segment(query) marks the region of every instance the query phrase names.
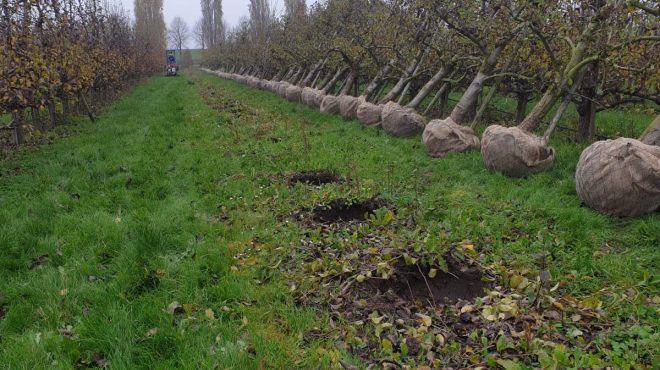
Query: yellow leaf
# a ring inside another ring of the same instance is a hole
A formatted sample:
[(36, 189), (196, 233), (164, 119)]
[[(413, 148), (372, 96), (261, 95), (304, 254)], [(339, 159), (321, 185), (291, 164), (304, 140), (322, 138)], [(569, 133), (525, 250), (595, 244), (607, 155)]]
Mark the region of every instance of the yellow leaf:
[(418, 317), (424, 326), (429, 327), (432, 325), (432, 318), (429, 316), (422, 314), (418, 313), (414, 314)]
[(524, 278), (520, 275), (516, 275), (518, 274), (511, 276), (509, 283), (510, 287), (516, 289), (522, 284)]

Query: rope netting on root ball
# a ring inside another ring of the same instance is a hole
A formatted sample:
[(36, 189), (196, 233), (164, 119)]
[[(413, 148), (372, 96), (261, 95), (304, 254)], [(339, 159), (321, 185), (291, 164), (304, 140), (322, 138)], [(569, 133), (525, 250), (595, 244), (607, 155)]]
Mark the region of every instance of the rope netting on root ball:
[(286, 98), (286, 92), (289, 87), (294, 86), (287, 82), (280, 82), (277, 86), (277, 93), (280, 97), (285, 98)]
[(462, 152), (470, 150), (477, 150), (480, 146), (480, 141), (471, 128), (457, 124), (450, 118), (443, 120), (432, 120), (426, 127), (423, 133), (422, 140), (426, 148), (429, 155), (433, 157), (442, 157), (453, 152)]
[(327, 95), (323, 97), (320, 106), (320, 113), (336, 114), (340, 114), (340, 103), (338, 97), (331, 95)]
[(348, 121), (353, 120), (357, 118), (357, 110), (360, 103), (364, 98), (362, 97), (359, 98), (347, 95), (339, 95), (340, 114), (344, 120)]
[[(523, 177), (546, 170), (553, 165), (555, 157), (555, 150), (549, 146), (550, 138), (571, 101), (571, 97), (576, 91), (584, 75), (584, 71), (577, 76), (569, 91), (565, 95), (543, 136), (539, 137), (532, 133), (542, 118), (559, 96), (556, 89), (549, 88), (525, 120), (518, 127), (506, 127), (495, 125), (488, 127), (483, 134), (482, 141), (481, 154), (486, 166), (489, 170), (499, 172), (511, 177)], [(542, 114), (535, 114), (535, 112), (542, 112)]]
[(600, 141), (593, 144), (584, 150), (577, 165), (576, 176), (576, 189), (579, 196), (584, 203), (591, 208), (603, 213), (615, 216), (633, 217), (650, 213), (660, 209), (660, 147), (645, 144), (637, 140), (624, 138), (614, 140)]
[(412, 108), (402, 106), (394, 102), (389, 102), (382, 108), (382, 128), (389, 134), (396, 137), (411, 137), (420, 133), (422, 133), (426, 125), (426, 120)]
[(288, 101), (293, 102), (300, 102), (301, 98), (302, 88), (299, 87), (294, 85), (291, 85), (286, 88), (285, 92), (285, 96)]
[(301, 97), (301, 101), (306, 105), (313, 107), (319, 108), (323, 95), (321, 90), (314, 89), (310, 87), (306, 87), (302, 90)]
[(482, 137), (481, 153), (486, 166), (489, 170), (499, 172), (511, 177), (524, 177), (528, 175), (546, 170), (552, 166), (555, 158), (555, 152), (553, 148), (549, 147), (545, 140), (525, 131), (518, 127), (506, 127), (494, 125), (487, 128)]
[(640, 141), (646, 144), (651, 145), (660, 146), (660, 115), (658, 115), (648, 128), (644, 132), (640, 138)]
[(377, 126), (381, 124), (381, 117), (383, 105), (379, 105), (371, 103), (364, 101), (358, 106), (357, 111), (357, 118), (361, 124), (365, 127)]

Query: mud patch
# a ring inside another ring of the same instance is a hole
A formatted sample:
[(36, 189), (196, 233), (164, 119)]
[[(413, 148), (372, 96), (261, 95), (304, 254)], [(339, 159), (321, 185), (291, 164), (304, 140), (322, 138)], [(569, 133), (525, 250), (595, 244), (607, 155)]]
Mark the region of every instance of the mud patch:
[(308, 172), (302, 172), (294, 175), (289, 178), (289, 185), (292, 186), (298, 183), (306, 184), (311, 185), (318, 186), (331, 183), (340, 183), (344, 180), (335, 174), (329, 171), (310, 171)]
[(434, 277), (429, 276), (430, 269), (416, 264), (399, 268), (391, 279), (370, 279), (364, 283), (364, 291), (367, 297), (376, 297), (384, 293), (395, 294), (398, 298), (417, 304), (431, 305), (435, 306), (439, 304), (453, 304), (460, 300), (470, 301), (486, 294), (484, 289), (488, 288), (489, 284), (483, 280), (482, 274), (477, 268), (469, 266), (462, 266), (453, 259), (447, 258), (447, 272), (436, 269)]
[(325, 205), (319, 206), (313, 209), (312, 214), (312, 219), (317, 222), (322, 223), (329, 223), (357, 221), (363, 221), (367, 220), (369, 214), (374, 214), (377, 209), (385, 208), (395, 211), (394, 207), (390, 204), (377, 196), (365, 201), (349, 201), (345, 199), (337, 199)]

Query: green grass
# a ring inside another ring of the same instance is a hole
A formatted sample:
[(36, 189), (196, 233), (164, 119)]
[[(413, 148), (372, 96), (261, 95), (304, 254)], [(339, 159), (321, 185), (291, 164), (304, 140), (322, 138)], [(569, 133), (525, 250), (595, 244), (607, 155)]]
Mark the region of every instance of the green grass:
[[(511, 179), (485, 170), (479, 152), (452, 155), (443, 159), (429, 159), (419, 139), (398, 139), (284, 100), (272, 94), (204, 75), (193, 78), (153, 78), (108, 109), (95, 124), (78, 123), (76, 135), (19, 155), (16, 161), (0, 163), (0, 304), (7, 313), (0, 320), (0, 368), (19, 369), (77, 368), (107, 364), (112, 369), (228, 368), (337, 368), (337, 357), (359, 364), (359, 360), (334, 348), (334, 336), (309, 339), (307, 332), (330, 331), (328, 314), (320, 307), (300, 307), (289, 287), (288, 275), (275, 268), (297, 245), (305, 230), (288, 218), (296, 210), (337, 197), (355, 198), (381, 193), (397, 205), (401, 219), (414, 213), (419, 230), (445, 231), (452, 245), (470, 239), (487, 263), (502, 261), (512, 269), (533, 268), (533, 253), (551, 251), (550, 271), (564, 293), (580, 298), (598, 295), (620, 342), (632, 346), (609, 356), (623, 363), (647, 362), (658, 350), (632, 334), (631, 327), (657, 333), (657, 305), (648, 302), (659, 296), (658, 281), (660, 218), (657, 214), (630, 220), (611, 219), (581, 206), (574, 190), (573, 172), (583, 145), (571, 144), (559, 135), (552, 143), (559, 153), (554, 168), (526, 179)], [(290, 187), (281, 173), (328, 168), (354, 181), (314, 188), (299, 185)], [(204, 103), (203, 95), (211, 102), (239, 101), (239, 112), (214, 111)], [(174, 315), (167, 310), (174, 301), (181, 304), (185, 313)]]

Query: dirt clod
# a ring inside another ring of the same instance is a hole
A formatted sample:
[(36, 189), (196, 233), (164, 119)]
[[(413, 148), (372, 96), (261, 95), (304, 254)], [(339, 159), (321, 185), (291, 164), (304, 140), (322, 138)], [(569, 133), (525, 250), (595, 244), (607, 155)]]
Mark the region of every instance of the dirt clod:
[(329, 171), (311, 171), (307, 172), (302, 172), (294, 175), (290, 177), (289, 182), (292, 186), (297, 183), (301, 183), (310, 185), (319, 186), (325, 184), (334, 183), (338, 183), (342, 182), (342, 178)]
[(49, 255), (47, 254), (43, 254), (32, 259), (30, 268), (32, 269), (40, 267), (44, 264), (49, 260)]
[(316, 207), (313, 211), (313, 217), (314, 221), (322, 223), (330, 223), (344, 221), (362, 221), (366, 220), (369, 214), (373, 214), (377, 209), (386, 208), (392, 209), (392, 206), (377, 196), (365, 201), (350, 202), (344, 199), (337, 199), (326, 205)]

